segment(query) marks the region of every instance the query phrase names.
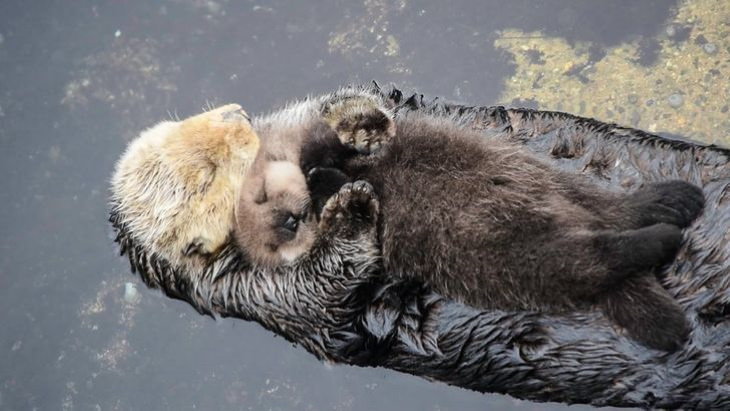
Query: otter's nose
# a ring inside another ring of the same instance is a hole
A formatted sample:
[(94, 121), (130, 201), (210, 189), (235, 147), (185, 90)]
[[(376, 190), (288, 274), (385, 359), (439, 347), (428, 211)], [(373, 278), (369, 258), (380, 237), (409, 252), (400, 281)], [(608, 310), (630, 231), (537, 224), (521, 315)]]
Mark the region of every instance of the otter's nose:
[(239, 106), (239, 107), (229, 111), (225, 111), (221, 113), (221, 118), (222, 116), (223, 121), (230, 122), (239, 122), (243, 120), (250, 122), (250, 118), (248, 114)]

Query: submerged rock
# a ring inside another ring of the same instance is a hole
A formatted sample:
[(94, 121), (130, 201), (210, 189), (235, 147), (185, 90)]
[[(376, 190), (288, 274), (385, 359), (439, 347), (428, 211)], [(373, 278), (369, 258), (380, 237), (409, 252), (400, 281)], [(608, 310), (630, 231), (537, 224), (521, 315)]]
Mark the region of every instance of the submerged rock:
[(667, 100), (670, 106), (674, 108), (678, 108), (682, 106), (684, 102), (684, 99), (682, 95), (678, 93), (677, 93), (670, 95)]

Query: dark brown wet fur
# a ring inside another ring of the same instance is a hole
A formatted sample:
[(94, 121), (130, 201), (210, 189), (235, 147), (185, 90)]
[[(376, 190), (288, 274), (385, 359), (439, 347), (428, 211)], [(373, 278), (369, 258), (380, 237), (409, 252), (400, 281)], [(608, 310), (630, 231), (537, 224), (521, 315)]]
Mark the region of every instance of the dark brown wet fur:
[(609, 317), (638, 341), (654, 348), (673, 351), (682, 345), (690, 329), (680, 306), (657, 281), (652, 271), (673, 260), (681, 240), (681, 228), (688, 226), (701, 211), (705, 200), (699, 188), (679, 180), (655, 184), (628, 195), (607, 192), (587, 183), (580, 176), (559, 172), (513, 145), (490, 141), (488, 146), (480, 136), (442, 120), (413, 116), (397, 120), (397, 135), (376, 154), (369, 156), (345, 156), (333, 133), (320, 130), (303, 147), (302, 162), (313, 193), (333, 191), (338, 179), (329, 177), (339, 169), (352, 179), (371, 182), (383, 206), (379, 231), (386, 273), (402, 277), (422, 279), (439, 293), (475, 306), (490, 309), (524, 309), (556, 312), (600, 306)]

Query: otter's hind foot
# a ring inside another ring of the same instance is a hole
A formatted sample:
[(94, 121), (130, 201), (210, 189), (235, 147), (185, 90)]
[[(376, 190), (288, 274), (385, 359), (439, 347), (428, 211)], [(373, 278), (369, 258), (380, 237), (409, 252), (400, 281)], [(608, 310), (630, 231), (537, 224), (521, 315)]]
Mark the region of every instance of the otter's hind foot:
[(625, 329), (629, 337), (634, 339), (644, 345), (654, 349), (671, 352), (681, 348), (689, 336), (690, 330), (689, 323), (681, 307), (677, 302), (659, 283), (657, 279), (650, 275), (646, 275), (641, 277), (628, 280), (621, 284), (620, 288), (606, 295), (602, 303), (604, 311), (609, 318), (619, 326)]
[(693, 184), (678, 180), (650, 184), (629, 195), (627, 199), (629, 207), (637, 213), (638, 225), (640, 227), (661, 223), (672, 224), (681, 228), (687, 227), (697, 218), (704, 208), (705, 200), (702, 189)]
[(616, 274), (614, 280), (619, 280), (637, 272), (661, 266), (670, 262), (674, 259), (681, 243), (681, 230), (676, 226), (662, 223), (634, 230), (629, 230), (617, 232), (610, 232), (595, 236), (594, 245), (611, 271)]
[(367, 182), (360, 180), (353, 183), (344, 184), (339, 192), (330, 198), (323, 208), (320, 224), (322, 232), (353, 238), (365, 232), (374, 232), (379, 210), (379, 201), (376, 199), (372, 185)]

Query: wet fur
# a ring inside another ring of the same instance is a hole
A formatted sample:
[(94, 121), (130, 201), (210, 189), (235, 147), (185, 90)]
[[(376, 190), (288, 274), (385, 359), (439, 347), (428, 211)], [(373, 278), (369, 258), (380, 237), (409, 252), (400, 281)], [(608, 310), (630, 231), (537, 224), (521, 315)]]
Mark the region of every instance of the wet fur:
[(675, 350), (686, 340), (689, 326), (678, 303), (659, 284), (652, 271), (672, 260), (681, 241), (680, 227), (686, 227), (701, 211), (704, 201), (700, 190), (689, 184), (675, 181), (655, 185), (627, 196), (600, 190), (577, 176), (556, 171), (515, 145), (493, 142), (486, 146), (477, 134), (461, 129), (450, 122), (414, 115), (397, 119), (397, 135), (373, 156), (348, 156), (335, 133), (314, 127), (312, 140), (304, 142), (302, 164), (315, 194), (335, 190), (338, 169), (353, 180), (370, 181), (383, 205), (379, 234), (386, 273), (404, 278), (421, 278), (437, 292), (479, 308), (520, 309), (556, 312), (601, 306), (606, 314), (638, 340), (656, 349)]
[[(561, 113), (497, 107), (470, 107), (426, 100), (420, 95), (405, 97), (396, 89), (386, 97), (402, 112), (422, 112), (478, 130), (485, 142), (507, 140), (516, 142), (557, 168), (588, 176), (594, 183), (620, 191), (654, 184), (670, 175), (703, 185), (708, 203), (705, 213), (687, 232), (676, 261), (661, 271), (664, 284), (676, 295), (692, 321), (691, 342), (674, 354), (651, 351), (617, 334), (599, 312), (575, 312), (554, 315), (522, 311), (476, 310), (419, 287), (401, 287), (394, 277), (375, 276), (363, 268), (375, 266), (376, 248), (360, 238), (327, 243), (328, 247), (312, 249), (317, 266), (305, 261), (275, 270), (252, 266), (230, 241), (201, 267), (193, 254), (174, 261), (165, 260), (167, 244), (141, 242), (140, 229), (145, 230), (125, 213), (125, 196), (113, 188), (110, 218), (120, 250), (144, 282), (171, 297), (184, 300), (202, 313), (234, 317), (256, 322), (324, 360), (388, 368), (480, 392), (501, 393), (527, 400), (645, 408), (726, 409), (730, 406), (727, 347), (730, 342), (728, 267), (730, 248), (725, 238), (729, 227), (730, 150), (658, 137), (644, 132)], [(334, 93), (293, 103), (285, 113), (315, 113), (320, 100), (330, 98)], [(271, 130), (302, 120), (282, 113), (264, 117)], [(362, 298), (361, 287), (371, 287), (374, 279), (385, 280), (371, 297)], [(164, 230), (170, 220), (160, 220), (155, 230)]]

